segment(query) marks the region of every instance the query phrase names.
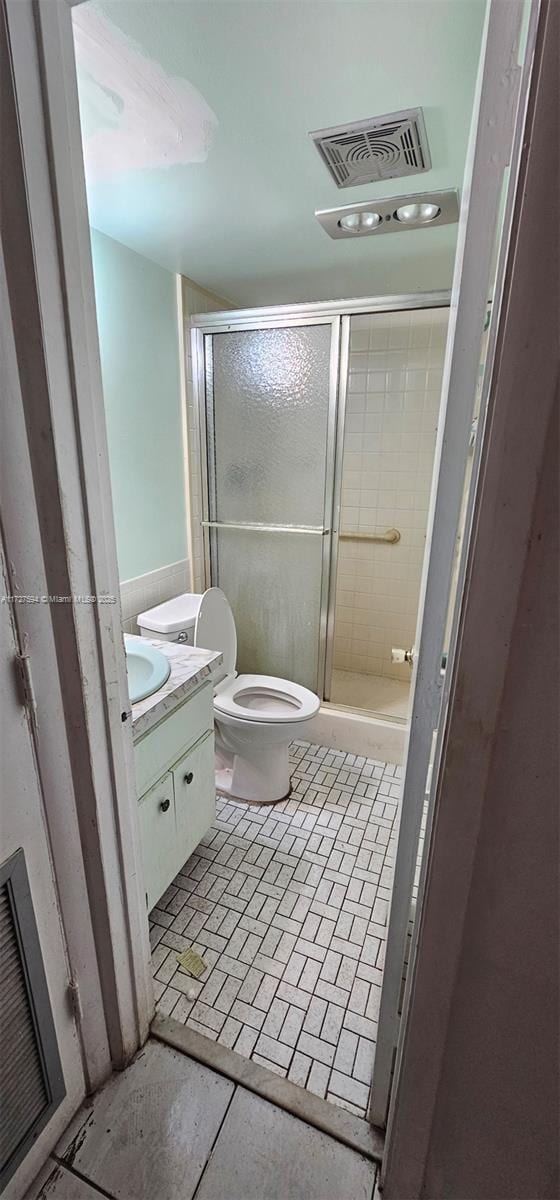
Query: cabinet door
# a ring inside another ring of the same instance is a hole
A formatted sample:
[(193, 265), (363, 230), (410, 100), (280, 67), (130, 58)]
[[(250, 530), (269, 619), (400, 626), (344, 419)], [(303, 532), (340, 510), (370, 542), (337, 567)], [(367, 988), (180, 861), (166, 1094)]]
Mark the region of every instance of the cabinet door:
[(193, 746), (207, 733), (211, 732), (214, 727), (212, 686), (208, 682), (170, 713), (164, 715), (157, 725), (135, 741), (134, 752), (137, 794), (141, 796), (168, 770), (182, 752)]
[(173, 770), (177, 831), (177, 851), (180, 850), (181, 864), (190, 856), (215, 819), (215, 777), (214, 754), (214, 734), (210, 733), (179, 761)]
[(152, 909), (175, 875), (176, 844), (177, 838), (173, 782), (173, 773), (170, 771), (139, 800), (139, 814), (142, 854), (144, 869), (144, 879), (148, 910)]

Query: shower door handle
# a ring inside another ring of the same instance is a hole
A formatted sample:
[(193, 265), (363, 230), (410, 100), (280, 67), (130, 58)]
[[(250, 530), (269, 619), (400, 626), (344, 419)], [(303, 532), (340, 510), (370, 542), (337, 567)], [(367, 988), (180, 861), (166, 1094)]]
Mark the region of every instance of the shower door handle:
[(200, 522), (203, 528), (239, 530), (246, 532), (271, 533), (285, 533), (292, 534), (324, 536), (332, 532), (331, 527), (315, 526), (268, 525), (255, 523), (239, 523), (204, 520)]

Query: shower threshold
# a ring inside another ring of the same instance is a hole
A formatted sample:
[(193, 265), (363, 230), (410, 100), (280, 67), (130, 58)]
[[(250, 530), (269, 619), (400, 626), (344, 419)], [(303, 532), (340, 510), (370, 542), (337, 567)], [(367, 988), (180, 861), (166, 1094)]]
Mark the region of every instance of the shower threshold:
[(389, 677), (336, 668), (332, 674), (330, 703), (338, 707), (361, 711), (373, 716), (384, 717), (393, 721), (406, 722), (409, 714), (410, 690), (410, 682)]

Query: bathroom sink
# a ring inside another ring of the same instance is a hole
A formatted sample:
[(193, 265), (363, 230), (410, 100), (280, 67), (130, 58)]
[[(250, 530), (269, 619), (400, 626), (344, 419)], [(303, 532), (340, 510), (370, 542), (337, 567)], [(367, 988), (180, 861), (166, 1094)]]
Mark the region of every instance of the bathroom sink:
[(148, 697), (158, 690), (168, 679), (170, 672), (170, 662), (163, 653), (153, 646), (145, 638), (124, 634), (129, 697), (132, 704)]

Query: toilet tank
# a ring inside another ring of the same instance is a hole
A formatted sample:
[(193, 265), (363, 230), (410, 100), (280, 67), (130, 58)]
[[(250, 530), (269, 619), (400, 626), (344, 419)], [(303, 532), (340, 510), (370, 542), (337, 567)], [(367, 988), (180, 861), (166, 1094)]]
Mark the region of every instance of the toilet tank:
[(141, 635), (148, 638), (193, 645), (196, 619), (202, 594), (185, 593), (164, 602), (138, 615), (137, 621)]

